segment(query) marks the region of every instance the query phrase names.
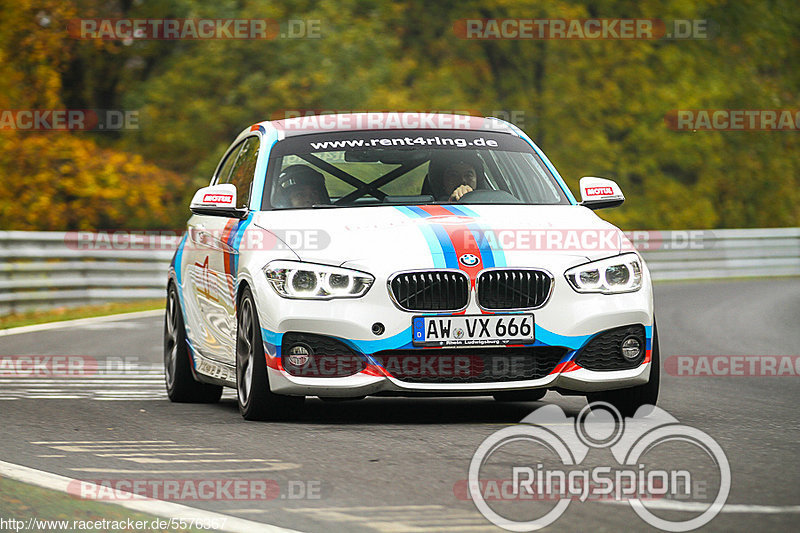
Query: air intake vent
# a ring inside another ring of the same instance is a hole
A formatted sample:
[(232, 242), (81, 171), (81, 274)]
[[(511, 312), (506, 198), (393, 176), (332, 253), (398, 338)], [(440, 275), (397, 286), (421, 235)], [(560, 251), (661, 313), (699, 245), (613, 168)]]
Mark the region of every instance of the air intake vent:
[(398, 306), (407, 311), (457, 311), (466, 307), (468, 302), (470, 285), (468, 276), (464, 272), (441, 270), (437, 271), (407, 272), (398, 274), (389, 280), (390, 290), (394, 299)]
[(485, 271), (479, 274), (477, 281), (477, 296), (479, 305), (487, 310), (503, 310), (536, 308), (544, 305), (549, 297), (552, 285), (552, 278), (547, 272), (533, 269), (499, 269)]
[(563, 347), (535, 346), (537, 347), (477, 348), (407, 350), (390, 350), (377, 352), (371, 357), (396, 379), (411, 383), (478, 383), (507, 382), (540, 379), (552, 372), (569, 349)]

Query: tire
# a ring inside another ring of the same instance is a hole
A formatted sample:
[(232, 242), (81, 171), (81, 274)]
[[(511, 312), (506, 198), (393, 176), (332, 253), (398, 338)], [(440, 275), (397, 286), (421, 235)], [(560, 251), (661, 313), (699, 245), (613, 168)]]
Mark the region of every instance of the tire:
[(222, 393), (222, 386), (201, 383), (195, 380), (192, 370), (192, 363), (189, 355), (184, 321), (176, 286), (170, 282), (167, 295), (167, 302), (164, 331), (164, 351), (165, 381), (168, 397), (172, 402), (187, 403), (214, 403), (219, 401)]
[(516, 402), (539, 401), (545, 396), (547, 389), (534, 389), (530, 390), (508, 391), (497, 392), (493, 394), (494, 400), (502, 402)]
[(659, 393), (660, 383), (660, 348), (657, 333), (657, 327), (654, 319), (653, 330), (650, 377), (648, 383), (633, 387), (599, 392), (586, 395), (589, 402), (601, 401), (607, 402), (616, 408), (623, 417), (632, 417), (641, 405), (656, 405)]
[(294, 418), (302, 407), (305, 398), (301, 396), (278, 395), (271, 391), (266, 370), (266, 359), (259, 321), (252, 292), (249, 287), (245, 287), (238, 307), (237, 318), (236, 359), (237, 397), (240, 412), (245, 420), (281, 420)]

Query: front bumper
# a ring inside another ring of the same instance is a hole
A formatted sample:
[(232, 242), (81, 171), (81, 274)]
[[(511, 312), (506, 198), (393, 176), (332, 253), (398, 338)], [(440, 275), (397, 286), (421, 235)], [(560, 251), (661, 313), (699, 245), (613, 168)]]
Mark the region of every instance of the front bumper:
[[(653, 314), (652, 292), (649, 275), (646, 271), (642, 289), (636, 292), (613, 295), (575, 293), (563, 277), (556, 276), (553, 294), (545, 306), (534, 311), (536, 346), (565, 347), (566, 356), (548, 374), (534, 379), (470, 382), (413, 382), (396, 377), (376, 363), (373, 354), (412, 350), (411, 320), (415, 313), (405, 312), (393, 305), (380, 279), (366, 296), (360, 299), (323, 302), (281, 299), (266, 284), (256, 291), (264, 341), (271, 390), (277, 394), (331, 397), (355, 397), (384, 394), (413, 396), (421, 394), (468, 395), (490, 394), (499, 391), (552, 388), (582, 392), (591, 392), (630, 387), (647, 383), (650, 376), (650, 361)], [(309, 333), (333, 338), (343, 343), (366, 361), (365, 369), (355, 374), (341, 377), (312, 377), (292, 375), (282, 365), (282, 338), (288, 332)], [(581, 349), (595, 336), (604, 331), (634, 324), (644, 325), (647, 350), (643, 362), (634, 368), (619, 370), (589, 370), (574, 363)], [(385, 325), (385, 333), (376, 336), (372, 331), (372, 325), (377, 322)], [(472, 302), (466, 314), (480, 314), (480, 309)], [(420, 353), (430, 354), (434, 351), (419, 349)], [(445, 355), (451, 349), (435, 350)], [(505, 348), (486, 348), (499, 351)]]
[(582, 368), (551, 375), (541, 379), (509, 382), (448, 384), (444, 383), (408, 383), (389, 376), (377, 376), (361, 373), (352, 376), (331, 378), (313, 378), (292, 376), (284, 371), (269, 367), (269, 378), (272, 391), (279, 394), (330, 397), (357, 397), (390, 393), (400, 395), (434, 394), (455, 395), (460, 393), (465, 395), (488, 394), (499, 391), (520, 390), (542, 388), (557, 388), (582, 392), (591, 392), (630, 387), (647, 383), (649, 379), (651, 363), (645, 363), (635, 369), (629, 370), (600, 372), (587, 370)]

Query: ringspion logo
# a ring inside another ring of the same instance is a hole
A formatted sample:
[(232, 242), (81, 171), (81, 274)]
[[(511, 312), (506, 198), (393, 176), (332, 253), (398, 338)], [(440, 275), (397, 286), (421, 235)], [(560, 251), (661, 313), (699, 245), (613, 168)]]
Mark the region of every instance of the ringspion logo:
[[(726, 454), (716, 441), (701, 430), (682, 424), (664, 410), (654, 406), (642, 406), (632, 418), (623, 419), (616, 407), (604, 402), (594, 402), (583, 408), (576, 417), (568, 417), (559, 406), (549, 405), (538, 409), (523, 419), (520, 424), (504, 428), (490, 435), (478, 447), (470, 463), (467, 486), (470, 497), (481, 514), (498, 527), (517, 532), (538, 530), (553, 523), (564, 514), (572, 501), (607, 500), (627, 502), (638, 516), (651, 526), (670, 532), (690, 531), (706, 524), (715, 518), (727, 500), (731, 484), (731, 470)], [(658, 516), (647, 504), (652, 500), (690, 498), (700, 510), (694, 516)], [(616, 463), (591, 467), (582, 465), (592, 449), (609, 449)], [(662, 446), (682, 448), (675, 461), (683, 461), (683, 465), (666, 465), (653, 451)], [(529, 506), (531, 500), (554, 501), (555, 505), (545, 508)], [(463, 483), (455, 483), (456, 496), (463, 490)], [(505, 507), (491, 504), (498, 501), (509, 502)]]

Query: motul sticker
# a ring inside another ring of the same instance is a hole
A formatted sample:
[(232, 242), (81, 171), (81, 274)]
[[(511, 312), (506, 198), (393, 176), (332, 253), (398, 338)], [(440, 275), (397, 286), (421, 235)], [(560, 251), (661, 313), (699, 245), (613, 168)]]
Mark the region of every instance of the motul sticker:
[(212, 203), (229, 203), (227, 204), (233, 203), (233, 196), (225, 194), (205, 194), (203, 198), (203, 202)]
[(586, 196), (592, 196), (613, 195), (614, 193), (612, 187), (589, 187), (585, 189)]

